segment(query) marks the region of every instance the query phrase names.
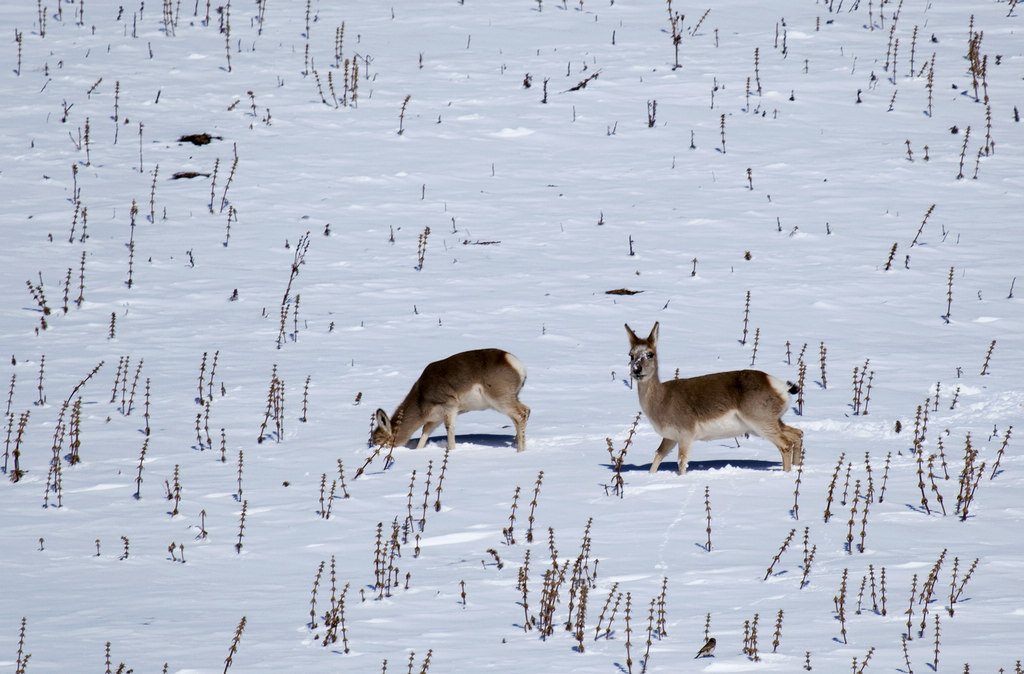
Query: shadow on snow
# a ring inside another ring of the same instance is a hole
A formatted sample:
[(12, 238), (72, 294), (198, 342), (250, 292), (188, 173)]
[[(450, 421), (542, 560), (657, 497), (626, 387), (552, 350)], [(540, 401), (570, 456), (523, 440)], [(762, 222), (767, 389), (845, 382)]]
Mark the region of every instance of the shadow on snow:
[[(697, 461), (692, 460), (688, 462), (687, 473), (696, 472), (707, 472), (731, 467), (735, 468), (768, 472), (781, 468), (781, 462), (757, 460), (718, 459)], [(642, 464), (623, 464), (620, 472), (649, 472), (652, 463)], [(678, 461), (665, 461), (661, 463), (657, 472), (678, 472)], [(614, 470), (614, 465), (606, 463), (601, 464), (610, 470)]]

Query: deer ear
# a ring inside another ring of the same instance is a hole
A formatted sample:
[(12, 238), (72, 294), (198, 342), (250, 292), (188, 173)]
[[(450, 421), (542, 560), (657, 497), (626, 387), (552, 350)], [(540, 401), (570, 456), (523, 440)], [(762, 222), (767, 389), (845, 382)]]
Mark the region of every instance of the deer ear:
[(659, 328), (659, 322), (656, 322), (653, 327), (651, 332), (647, 340), (651, 345), (652, 347), (655, 346), (658, 338)]
[(639, 341), (634, 331), (630, 328), (628, 324), (625, 324), (625, 329), (631, 344), (635, 344), (638, 340)]
[(390, 420), (386, 412), (382, 409), (378, 409), (375, 414), (376, 422), (379, 428), (390, 431)]

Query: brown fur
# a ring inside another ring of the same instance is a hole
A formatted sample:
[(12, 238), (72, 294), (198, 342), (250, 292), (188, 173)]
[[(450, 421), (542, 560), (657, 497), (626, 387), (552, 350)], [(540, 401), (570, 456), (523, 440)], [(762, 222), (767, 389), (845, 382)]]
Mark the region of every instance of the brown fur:
[(776, 445), (782, 456), (783, 470), (790, 471), (792, 463), (802, 463), (802, 431), (783, 423), (781, 419), (788, 405), (788, 394), (793, 386), (761, 371), (747, 370), (714, 373), (695, 377), (661, 382), (658, 375), (657, 344), (659, 324), (655, 324), (647, 339), (641, 339), (626, 325), (630, 343), (630, 372), (638, 383), (638, 392), (641, 408), (663, 440), (656, 451), (650, 471), (656, 472), (661, 462), (678, 443), (678, 473), (685, 474), (690, 447), (694, 441), (719, 439), (750, 433), (768, 439)]
[(416, 448), (422, 448), (428, 440), (430, 434), (439, 424), (444, 423), (447, 431), (447, 444), (449, 449), (455, 449), (455, 419), (458, 414), (474, 410), (493, 409), (508, 415), (515, 424), (517, 451), (525, 451), (525, 426), (531, 410), (519, 401), (518, 396), (525, 382), (526, 374), (525, 366), (513, 354), (497, 349), (481, 349), (459, 353), (427, 365), (391, 418), (380, 408), (375, 414), (377, 425), (371, 437), (373, 443), (382, 446), (404, 446), (419, 428), (423, 429)]

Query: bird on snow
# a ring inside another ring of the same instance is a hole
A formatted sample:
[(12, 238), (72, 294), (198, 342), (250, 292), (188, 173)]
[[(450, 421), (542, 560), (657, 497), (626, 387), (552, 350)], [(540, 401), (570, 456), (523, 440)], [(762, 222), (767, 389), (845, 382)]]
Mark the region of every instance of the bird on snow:
[(716, 638), (710, 638), (705, 644), (698, 652), (694, 659), (705, 657), (712, 657), (716, 646)]

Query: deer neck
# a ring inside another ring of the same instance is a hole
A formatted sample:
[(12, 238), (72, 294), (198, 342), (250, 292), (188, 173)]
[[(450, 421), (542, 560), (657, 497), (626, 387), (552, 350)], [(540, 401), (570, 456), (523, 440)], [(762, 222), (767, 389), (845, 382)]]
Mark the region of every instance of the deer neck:
[(413, 435), (424, 423), (423, 415), (419, 404), (411, 395), (399, 405), (391, 417), (391, 423), (394, 446), (403, 446), (411, 439)]
[(652, 371), (649, 375), (638, 381), (638, 393), (641, 407), (646, 413), (653, 406), (657, 405), (663, 394), (664, 386), (660, 379), (658, 372), (657, 362), (655, 362)]

